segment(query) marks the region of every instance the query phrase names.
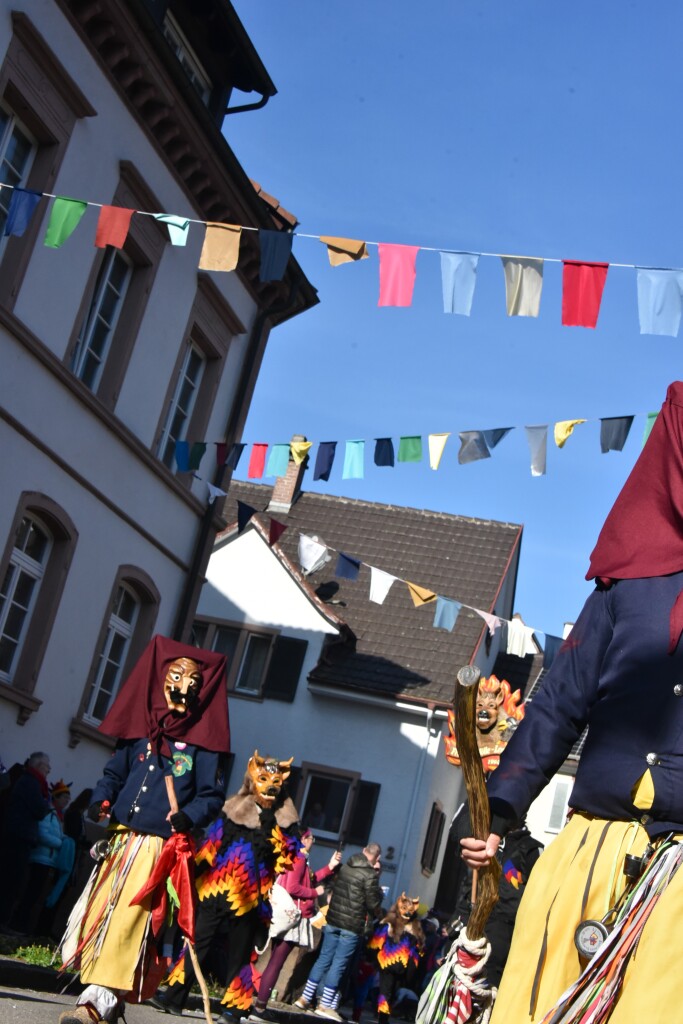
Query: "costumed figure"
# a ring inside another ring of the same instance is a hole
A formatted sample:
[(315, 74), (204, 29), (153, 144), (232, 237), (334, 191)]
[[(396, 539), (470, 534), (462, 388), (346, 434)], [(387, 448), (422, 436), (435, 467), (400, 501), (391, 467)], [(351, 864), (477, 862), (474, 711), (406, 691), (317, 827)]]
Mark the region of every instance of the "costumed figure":
[[(153, 896), (131, 905), (153, 874), (166, 845), (211, 822), (224, 800), (223, 763), (229, 744), (225, 657), (156, 635), (144, 651), (98, 729), (118, 742), (93, 793), (88, 818), (96, 821), (110, 815), (111, 835), (102, 858), (71, 914), (61, 949), (64, 968), (79, 970), (85, 987), (76, 1007), (61, 1014), (59, 1024), (88, 1024), (117, 1019), (123, 1001), (143, 1001), (155, 991), (169, 964), (161, 952), (165, 937), (154, 916)], [(179, 913), (187, 911), (188, 892), (182, 892)], [(173, 791), (178, 810), (173, 813), (169, 792)]]
[[(297, 810), (283, 790), (293, 758), (285, 761), (260, 756), (256, 750), (249, 760), (243, 782), (238, 792), (227, 799), (218, 818), (211, 823), (196, 855), (196, 887), (198, 898), (195, 949), (201, 967), (206, 962), (212, 948), (221, 942), (228, 949), (222, 982), (227, 987), (221, 1001), (225, 1009), (219, 1020), (229, 1022), (248, 1014), (256, 987), (250, 960), (256, 945), (265, 946), (271, 917), (269, 897), (276, 876), (291, 868), (300, 846)], [(157, 1008), (176, 1013), (183, 1009), (196, 976), (188, 956), (184, 955), (176, 962), (168, 978), (168, 989), (151, 1000)]]
[(377, 1008), (378, 1024), (388, 1024), (398, 988), (409, 987), (413, 976), (423, 953), (425, 938), (418, 916), (419, 898), (410, 898), (403, 892), (379, 923), (368, 943), (369, 949), (376, 951), (379, 971), (379, 992)]
[(538, 860), (523, 897), (492, 1020), (496, 1024), (517, 1024), (588, 1021), (627, 1024), (646, 1016), (649, 1024), (663, 1024), (675, 1018), (679, 999), (679, 932), (683, 913), (683, 845), (683, 611), (683, 382), (671, 384), (659, 417), (599, 536), (587, 576), (597, 583), (488, 784), (492, 816), (489, 836), (462, 840), (463, 857), (473, 869), (488, 865), (501, 839), (559, 769), (577, 739), (589, 727), (570, 800), (572, 811), (568, 824)]
[[(500, 681), (495, 675), (480, 678), (476, 704), (476, 739), (484, 771), (488, 773), (497, 767), (502, 753), (524, 715), (524, 706), (521, 702), (520, 690), (512, 691), (510, 684), (505, 680)], [(457, 744), (457, 734), (454, 710), (448, 709), (448, 734), (444, 737), (445, 755), (448, 761), (457, 766), (461, 765)]]

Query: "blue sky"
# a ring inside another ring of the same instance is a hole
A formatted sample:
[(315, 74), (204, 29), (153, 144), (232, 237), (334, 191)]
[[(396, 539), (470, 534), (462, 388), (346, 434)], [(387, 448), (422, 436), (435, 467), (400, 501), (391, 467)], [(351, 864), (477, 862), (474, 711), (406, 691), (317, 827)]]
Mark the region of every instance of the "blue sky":
[[(671, 0), (650, 4), (612, 0), (556, 5), (543, 0), (429, 0), (420, 6), (403, 0), (335, 3), (316, 0), (234, 0), (234, 5), (279, 91), (261, 111), (226, 118), (224, 133), (248, 173), (298, 217), (299, 231), (437, 248), (666, 267), (683, 267), (682, 149), (679, 110), (683, 87), (683, 6)], [(243, 438), (250, 442), (286, 443), (294, 433), (341, 442), (329, 484), (315, 484), (308, 472), (304, 487), (364, 499), (525, 524), (515, 609), (537, 630), (558, 635), (565, 621), (574, 621), (591, 587), (583, 578), (602, 523), (641, 449), (646, 414), (661, 407), (668, 383), (679, 378), (683, 339), (639, 334), (635, 270), (610, 266), (597, 329), (561, 327), (561, 263), (546, 263), (539, 318), (507, 318), (501, 260), (481, 256), (471, 317), (443, 314), (439, 254), (419, 252), (413, 305), (408, 309), (378, 308), (378, 250), (362, 263), (331, 269), (321, 242), (298, 237), (293, 252), (320, 293), (320, 306), (272, 333)], [(453, 431), (437, 473), (425, 463), (377, 469), (368, 445), (364, 481), (341, 480), (343, 440), (420, 433)], [(457, 431), (516, 426), (487, 460), (459, 466)], [(599, 417), (637, 414), (623, 453), (600, 454)], [(547, 476), (532, 479), (524, 424), (550, 424)], [(555, 420), (587, 418), (561, 451), (551, 441)], [(246, 476), (246, 456), (237, 476)]]

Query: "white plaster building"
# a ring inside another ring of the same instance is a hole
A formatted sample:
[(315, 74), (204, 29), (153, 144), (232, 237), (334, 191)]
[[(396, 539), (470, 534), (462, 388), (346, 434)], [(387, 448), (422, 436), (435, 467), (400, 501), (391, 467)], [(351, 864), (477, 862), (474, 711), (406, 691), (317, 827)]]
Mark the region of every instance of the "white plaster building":
[[(271, 487), (234, 481), (223, 512), (227, 521), (236, 524), (238, 500), (260, 510), (240, 534), (234, 525), (217, 538), (198, 605), (193, 641), (228, 654), (232, 747), (235, 757), (229, 789), (237, 789), (247, 759), (254, 751), (296, 760), (291, 789), (304, 821), (313, 827), (318, 839), (312, 859), (316, 867), (328, 859), (331, 847), (343, 844), (345, 857), (373, 838), (384, 847), (382, 883), (390, 887), (390, 900), (404, 890), (448, 914), (454, 908), (459, 862), (448, 837), (448, 826), (463, 797), (461, 774), (443, 755), (443, 737), (457, 669), (474, 659), (486, 675), (494, 669), (501, 636), (490, 639), (481, 617), (462, 609), (453, 633), (433, 629), (433, 608), (414, 608), (404, 583), (395, 582), (382, 606), (368, 601), (368, 566), (362, 566), (357, 582), (335, 578), (336, 552), (341, 551), (475, 607), (511, 618), (521, 532), (518, 526), (389, 506), (299, 491), (303, 472), (290, 462), (288, 474)], [(296, 557), (300, 533), (318, 536), (335, 551), (331, 561), (305, 578)], [(269, 546), (269, 516), (288, 527), (277, 544)]]
[[(228, 0), (210, 0), (199, 13), (191, 0), (0, 0), (0, 182), (42, 195), (23, 233), (5, 236), (14, 189), (0, 189), (0, 623), (0, 756), (8, 766), (40, 748), (50, 753), (54, 774), (73, 782), (75, 793), (100, 775), (108, 744), (95, 730), (118, 686), (153, 632), (185, 639), (194, 616), (198, 588), (220, 518), (207, 501), (207, 484), (176, 470), (175, 440), (238, 443), (269, 330), (317, 302), (315, 292), (291, 256), (282, 281), (260, 282), (259, 231), (243, 232), (238, 268), (230, 274), (198, 271), (205, 221), (290, 232), (296, 220), (250, 181), (228, 144), (230, 116), (264, 104), (276, 90)], [(148, 212), (170, 213), (192, 220), (186, 247), (171, 245), (167, 226), (135, 212), (122, 248), (94, 246), (99, 209), (90, 204), (75, 232), (60, 249), (43, 245), (53, 195)], [(226, 488), (229, 478), (210, 443), (200, 476)]]

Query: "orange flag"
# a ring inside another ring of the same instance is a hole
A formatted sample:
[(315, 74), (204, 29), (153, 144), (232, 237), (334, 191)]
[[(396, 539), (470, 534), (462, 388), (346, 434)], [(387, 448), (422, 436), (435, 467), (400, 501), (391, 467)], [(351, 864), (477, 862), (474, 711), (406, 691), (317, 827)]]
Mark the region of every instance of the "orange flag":
[(437, 595), (425, 588), (419, 586), (410, 582), (406, 581), (406, 583), (415, 606), (420, 607), (435, 600)]
[(232, 271), (236, 268), (238, 262), (241, 232), (241, 226), (232, 225), (214, 222), (206, 222), (206, 232), (199, 263), (199, 269), (227, 272)]

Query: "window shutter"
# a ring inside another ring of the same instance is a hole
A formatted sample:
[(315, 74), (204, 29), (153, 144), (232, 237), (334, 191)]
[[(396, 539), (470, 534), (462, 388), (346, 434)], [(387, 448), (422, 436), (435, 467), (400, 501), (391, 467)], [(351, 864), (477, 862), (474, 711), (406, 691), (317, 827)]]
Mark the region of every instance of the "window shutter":
[(444, 828), (445, 822), (445, 815), (437, 803), (433, 802), (421, 857), (421, 864), (423, 873), (430, 875), (434, 872)]
[(358, 781), (356, 799), (352, 810), (344, 841), (350, 845), (366, 846), (370, 839), (370, 832), (373, 822), (380, 789), (380, 785), (372, 782)]
[(301, 767), (294, 764), (290, 768), (290, 774), (285, 785), (287, 793), (295, 804), (297, 804), (297, 798), (300, 781), (301, 781), (302, 771)]
[(275, 640), (267, 673), (262, 692), (264, 698), (274, 699), (293, 703), (308, 644), (308, 641), (288, 637), (278, 636)]

